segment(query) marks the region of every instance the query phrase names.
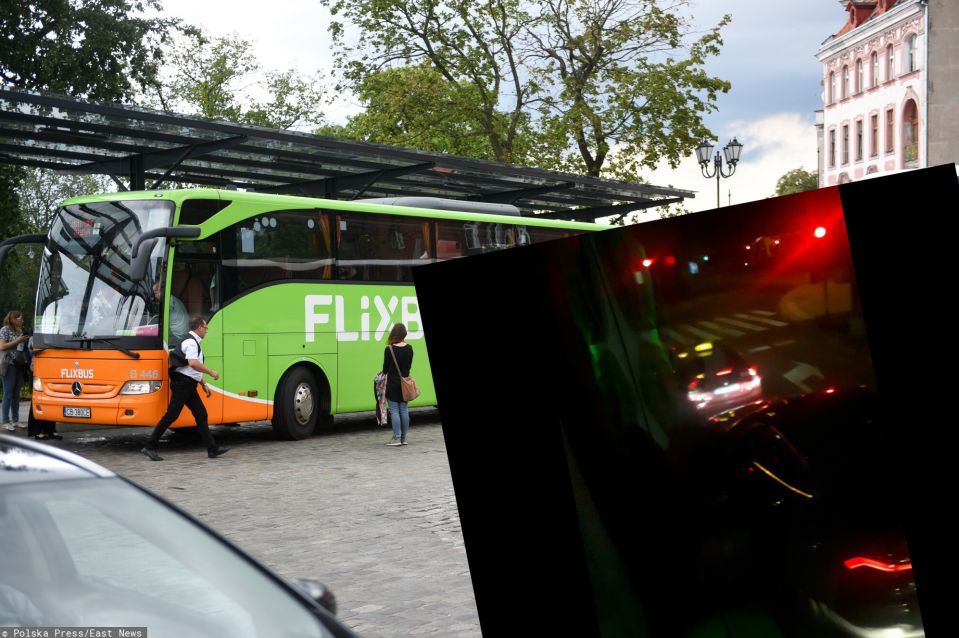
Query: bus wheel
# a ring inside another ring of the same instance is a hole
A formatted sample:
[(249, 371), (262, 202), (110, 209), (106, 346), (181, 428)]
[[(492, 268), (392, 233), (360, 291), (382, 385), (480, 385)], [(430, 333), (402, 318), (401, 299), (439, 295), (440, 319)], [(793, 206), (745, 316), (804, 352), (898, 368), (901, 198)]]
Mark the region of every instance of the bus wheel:
[(273, 428), (279, 437), (290, 440), (304, 439), (313, 433), (317, 425), (319, 409), (319, 397), (315, 379), (305, 368), (299, 367), (288, 372), (281, 381), (274, 402)]

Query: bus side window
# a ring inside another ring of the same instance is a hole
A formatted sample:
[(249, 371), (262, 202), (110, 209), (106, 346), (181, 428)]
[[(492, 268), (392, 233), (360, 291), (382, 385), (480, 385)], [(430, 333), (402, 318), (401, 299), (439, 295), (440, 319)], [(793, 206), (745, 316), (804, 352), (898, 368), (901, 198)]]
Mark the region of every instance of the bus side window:
[(418, 219), (398, 216), (345, 212), (338, 215), (337, 236), (336, 278), (342, 280), (380, 281), (387, 282), (412, 282), (412, 267), (430, 259), (430, 224)]
[(531, 237), (532, 243), (540, 243), (546, 241), (568, 237), (576, 232), (563, 229), (536, 227), (530, 227), (528, 233), (528, 237)]
[(332, 259), (332, 238), (325, 212), (315, 210), (290, 210), (264, 213), (237, 223), (223, 232), (222, 270), (224, 286), (222, 304), (252, 288), (273, 282), (288, 280), (324, 280), (330, 278)]
[(528, 245), (532, 243), (529, 232), (526, 226), (517, 225), (515, 228), (516, 230), (516, 243), (521, 246)]
[(471, 224), (444, 220), (437, 220), (436, 225), (437, 247), (437, 260), (446, 260), (461, 257), (465, 255), (464, 248), (464, 227), (468, 228)]

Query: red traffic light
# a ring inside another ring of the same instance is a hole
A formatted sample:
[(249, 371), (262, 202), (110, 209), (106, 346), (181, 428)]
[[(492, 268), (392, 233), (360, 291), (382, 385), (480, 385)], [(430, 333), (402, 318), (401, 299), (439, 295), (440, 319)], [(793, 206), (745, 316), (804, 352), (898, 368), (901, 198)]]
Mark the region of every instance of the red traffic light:
[(827, 233), (826, 228), (822, 226), (818, 226), (814, 231), (814, 236), (817, 238), (824, 238)]
[(648, 268), (653, 264), (653, 259), (647, 258), (642, 261), (642, 263), (643, 267)]

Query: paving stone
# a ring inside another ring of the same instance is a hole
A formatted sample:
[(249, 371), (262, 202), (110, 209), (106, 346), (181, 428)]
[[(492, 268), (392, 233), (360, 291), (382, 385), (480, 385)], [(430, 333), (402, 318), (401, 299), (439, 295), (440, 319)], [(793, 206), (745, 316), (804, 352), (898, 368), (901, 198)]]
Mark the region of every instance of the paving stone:
[(149, 462), (139, 452), (150, 431), (146, 428), (60, 425), (64, 440), (52, 445), (76, 452), (150, 489), (207, 524), (285, 578), (317, 578), (336, 594), (342, 622), (367, 638), (403, 636), (449, 636), (473, 638), (481, 634), (438, 412), (434, 410), (413, 410), (410, 446), (395, 448), (386, 446), (390, 430), (371, 425), (371, 414), (337, 417), (335, 427), (303, 441), (278, 441), (267, 422), (248, 423), (233, 427), (213, 426), (212, 431), (220, 444), (231, 449), (223, 458), (207, 459), (201, 443), (167, 433), (158, 448), (164, 462)]

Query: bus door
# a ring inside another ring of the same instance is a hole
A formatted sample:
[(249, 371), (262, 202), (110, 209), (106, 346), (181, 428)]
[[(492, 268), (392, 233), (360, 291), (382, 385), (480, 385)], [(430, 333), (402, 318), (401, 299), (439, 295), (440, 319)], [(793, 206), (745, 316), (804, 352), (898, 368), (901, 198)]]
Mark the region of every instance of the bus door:
[[(204, 240), (179, 242), (169, 273), (169, 303), (168, 342), (172, 348), (188, 335), (190, 317), (199, 316), (208, 322), (209, 330), (202, 343), (205, 366), (224, 374), (224, 334), (222, 317), (217, 314), (219, 307), (218, 289), (219, 257), (215, 236)], [(214, 392), (209, 399), (201, 389), (199, 393), (207, 410), (210, 424), (223, 422), (223, 375), (217, 382), (205, 375), (206, 381)], [(188, 410), (184, 410), (174, 425), (191, 425), (195, 423)]]

